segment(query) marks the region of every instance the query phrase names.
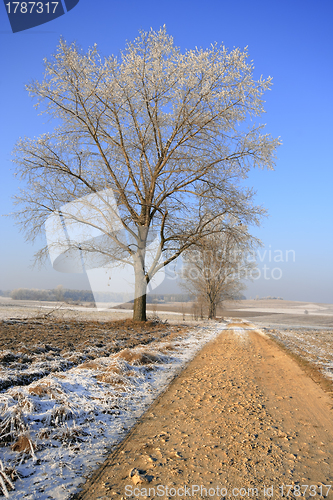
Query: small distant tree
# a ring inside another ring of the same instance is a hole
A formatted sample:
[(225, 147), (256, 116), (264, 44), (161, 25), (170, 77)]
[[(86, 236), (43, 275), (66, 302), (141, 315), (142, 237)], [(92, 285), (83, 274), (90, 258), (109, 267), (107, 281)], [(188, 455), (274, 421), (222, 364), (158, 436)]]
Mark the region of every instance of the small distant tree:
[(198, 318), (198, 306), (196, 300), (194, 303), (193, 301), (192, 308), (192, 316), (193, 320), (197, 320)]
[[(135, 276), (134, 320), (146, 320), (146, 293), (148, 284), (156, 272), (176, 259), (193, 245), (210, 234), (211, 222), (226, 214), (232, 215), (244, 224), (259, 224), (263, 209), (254, 205), (252, 191), (241, 187), (239, 181), (245, 178), (251, 167), (273, 168), (275, 151), (280, 141), (263, 132), (263, 126), (252, 120), (264, 112), (262, 95), (271, 87), (271, 78), (255, 80), (247, 52), (236, 48), (230, 51), (215, 44), (206, 50), (197, 49), (180, 52), (164, 27), (158, 31), (142, 32), (119, 56), (101, 57), (95, 45), (85, 53), (75, 43), (69, 44), (61, 40), (56, 54), (45, 62), (45, 80), (32, 82), (26, 86), (31, 96), (37, 99), (37, 103), (58, 125), (54, 131), (34, 139), (24, 138), (19, 140), (15, 149), (17, 172), (26, 187), (16, 201), (19, 205), (17, 217), (28, 239), (33, 240), (43, 231), (43, 225), (50, 214), (57, 214), (64, 205), (92, 195), (99, 198), (98, 210), (102, 225), (96, 217), (90, 218), (69, 213), (63, 214), (102, 232), (104, 243), (86, 246), (68, 239), (74, 250), (100, 254), (106, 259), (122, 262), (128, 259), (133, 267)], [(99, 193), (108, 189), (113, 191), (119, 212), (118, 226), (128, 238), (120, 237), (114, 230), (114, 209)], [(155, 254), (148, 264), (146, 248), (152, 232), (157, 233), (160, 242)], [(42, 259), (49, 253), (47, 246), (36, 255)]]
[[(243, 279), (251, 279), (255, 266), (253, 260), (248, 258), (250, 253), (259, 244), (259, 240), (251, 237), (244, 226), (233, 226), (226, 232), (215, 232), (203, 238), (184, 253), (183, 258), (185, 262), (181, 274), (181, 286), (197, 296), (197, 303), (204, 302), (208, 310), (208, 319), (216, 318), (217, 307), (225, 300), (230, 300), (238, 298), (245, 287), (243, 283)], [(202, 315), (202, 304), (201, 306), (201, 317)]]

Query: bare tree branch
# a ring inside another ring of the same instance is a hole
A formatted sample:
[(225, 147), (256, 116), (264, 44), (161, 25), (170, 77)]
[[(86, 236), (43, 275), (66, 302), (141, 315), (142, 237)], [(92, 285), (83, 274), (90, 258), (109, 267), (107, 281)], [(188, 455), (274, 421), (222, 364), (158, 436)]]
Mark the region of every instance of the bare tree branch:
[[(42, 82), (34, 81), (26, 87), (42, 110), (62, 124), (52, 132), (35, 139), (20, 139), (15, 149), (15, 163), (25, 189), (15, 198), (19, 208), (16, 217), (28, 239), (34, 240), (43, 230), (44, 223), (65, 207), (78, 206), (78, 200), (86, 200), (86, 211), (90, 208), (95, 218), (84, 221), (85, 209), (75, 215), (67, 209), (66, 216), (73, 224), (86, 222), (92, 232), (99, 230), (103, 236), (95, 246), (92, 241), (84, 244), (85, 252), (123, 263), (129, 258), (136, 271), (136, 280), (144, 282), (140, 289), (144, 295), (147, 284), (160, 269), (218, 230), (215, 222), (224, 217), (224, 232), (230, 219), (244, 225), (258, 224), (265, 211), (253, 203), (253, 192), (242, 187), (242, 181), (253, 167), (272, 169), (279, 140), (262, 133), (263, 126), (252, 121), (264, 112), (262, 94), (272, 86), (271, 78), (254, 80), (246, 49), (229, 51), (223, 46), (212, 45), (209, 49), (188, 50), (181, 54), (164, 27), (158, 31), (142, 32), (134, 42), (129, 43), (118, 59), (113, 56), (103, 59), (94, 45), (86, 54), (75, 43), (67, 44), (62, 38), (55, 56), (45, 61), (45, 75)], [(146, 247), (154, 238), (158, 233), (160, 240), (155, 256), (148, 261)], [(134, 315), (137, 319), (145, 319), (144, 307), (137, 300)], [(67, 238), (66, 244), (81, 252), (82, 245)], [(107, 191), (112, 191), (117, 208), (106, 198)], [(88, 199), (98, 200), (96, 208), (89, 207)]]

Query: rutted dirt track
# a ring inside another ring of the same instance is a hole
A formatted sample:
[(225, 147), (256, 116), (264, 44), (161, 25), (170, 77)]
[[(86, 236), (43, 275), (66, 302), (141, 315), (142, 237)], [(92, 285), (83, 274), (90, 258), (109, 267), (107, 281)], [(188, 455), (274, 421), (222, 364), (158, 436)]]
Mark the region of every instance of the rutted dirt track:
[(230, 324), (228, 329), (207, 345), (173, 382), (148, 411), (124, 441), (86, 484), (83, 491), (74, 498), (88, 500), (112, 498), (202, 498), (241, 497), (282, 498), (282, 485), (284, 496), (291, 498), (320, 498), (326, 496), (328, 487), (321, 485), (332, 485), (328, 498), (333, 498), (333, 446), (332, 398), (307, 376), (297, 364), (271, 340), (261, 335), (250, 326)]

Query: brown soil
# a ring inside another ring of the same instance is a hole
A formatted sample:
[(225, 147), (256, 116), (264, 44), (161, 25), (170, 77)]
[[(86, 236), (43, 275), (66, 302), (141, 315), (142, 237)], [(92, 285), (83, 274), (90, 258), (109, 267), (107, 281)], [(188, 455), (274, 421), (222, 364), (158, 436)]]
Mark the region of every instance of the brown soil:
[[(99, 360), (119, 352), (128, 353), (128, 357), (133, 356), (130, 349), (139, 345), (149, 346), (152, 342), (162, 340), (167, 343), (175, 342), (176, 337), (186, 334), (189, 324), (172, 325), (156, 321), (150, 321), (143, 323), (134, 322), (130, 319), (114, 321), (64, 320), (49, 318), (43, 320), (14, 318), (0, 321), (0, 391), (20, 385), (27, 385), (51, 372), (61, 376), (61, 372), (77, 366), (83, 369), (99, 369), (104, 373), (105, 367)], [(144, 353), (133, 355), (138, 358), (131, 360), (137, 364), (146, 364), (159, 361), (154, 354), (148, 356)], [(36, 396), (48, 393), (43, 387), (35, 388), (30, 389)], [(114, 383), (114, 379), (108, 376), (106, 381)], [(39, 366), (43, 362), (43, 369)]]
[[(266, 498), (283, 498), (280, 487), (284, 486), (284, 496), (291, 498), (325, 498), (328, 489), (325, 485), (333, 485), (333, 447), (332, 398), (302, 370), (296, 361), (270, 339), (249, 328), (245, 333), (235, 325), (206, 345), (196, 357), (170, 385), (138, 423), (128, 436), (85, 485), (81, 492), (72, 498), (84, 500), (93, 500), (111, 498), (185, 498), (185, 491), (177, 488), (189, 488), (191, 498), (251, 497)], [(202, 491), (192, 490), (197, 485)], [(328, 498), (333, 496), (330, 490)]]
[[(14, 353), (21, 352), (28, 354), (35, 345), (46, 346), (46, 350), (52, 348), (67, 351), (68, 349), (78, 351), (83, 350), (90, 346), (97, 346), (102, 352), (97, 353), (100, 357), (108, 354), (103, 352), (103, 345), (106, 349), (105, 343), (111, 343), (116, 340), (121, 347), (134, 347), (135, 345), (148, 343), (152, 340), (161, 338), (167, 333), (169, 339), (171, 333), (178, 334), (183, 328), (178, 325), (172, 325), (150, 321), (144, 323), (140, 322), (134, 322), (130, 319), (114, 321), (84, 321), (50, 319), (36, 320), (32, 319), (22, 320), (16, 319), (0, 321), (0, 363), (2, 360), (1, 355), (1, 350), (14, 349)], [(119, 351), (120, 347), (111, 349), (111, 351)], [(110, 351), (109, 345), (106, 351)], [(2, 362), (7, 362), (6, 358)]]

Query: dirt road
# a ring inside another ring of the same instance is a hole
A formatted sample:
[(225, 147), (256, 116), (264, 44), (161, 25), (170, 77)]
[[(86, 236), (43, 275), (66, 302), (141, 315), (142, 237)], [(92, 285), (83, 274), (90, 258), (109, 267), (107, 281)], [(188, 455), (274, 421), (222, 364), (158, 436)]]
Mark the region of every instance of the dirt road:
[(248, 327), (235, 323), (202, 350), (154, 404), (119, 447), (106, 461), (75, 498), (85, 500), (113, 498), (254, 498), (317, 498), (333, 498), (333, 445), (332, 398), (307, 376), (297, 364), (271, 340)]

